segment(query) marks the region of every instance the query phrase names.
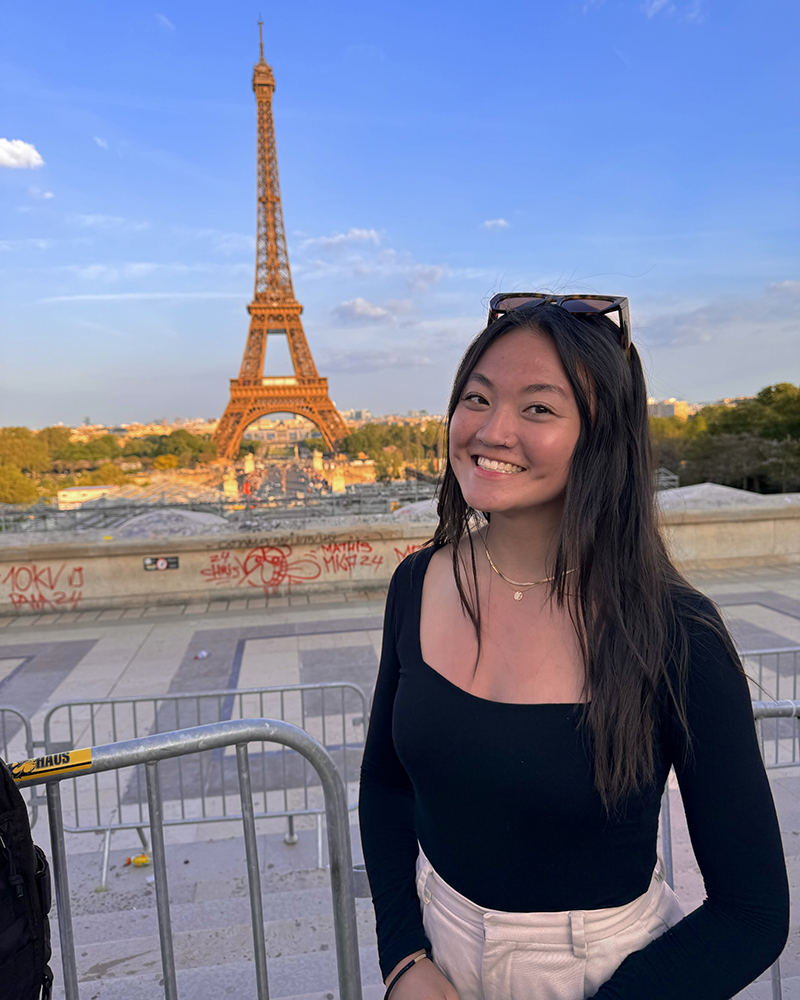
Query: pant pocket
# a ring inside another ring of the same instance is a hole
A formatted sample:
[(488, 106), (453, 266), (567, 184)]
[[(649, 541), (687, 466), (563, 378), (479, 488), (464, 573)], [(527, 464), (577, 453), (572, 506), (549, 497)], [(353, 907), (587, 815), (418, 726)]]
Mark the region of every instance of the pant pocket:
[(538, 945), (534, 942), (487, 940), (484, 949), (482, 977), (486, 1000), (583, 1000), (586, 959), (576, 957), (570, 945)]
[[(456, 990), (460, 1000), (489, 1000), (488, 996), (484, 997), (481, 981), (481, 964), (484, 943), (482, 927), (457, 917), (433, 895), (429, 895), (429, 902), (422, 907), (423, 928), (431, 944), (431, 956), (434, 963)], [(503, 997), (498, 1000), (511, 1000)]]

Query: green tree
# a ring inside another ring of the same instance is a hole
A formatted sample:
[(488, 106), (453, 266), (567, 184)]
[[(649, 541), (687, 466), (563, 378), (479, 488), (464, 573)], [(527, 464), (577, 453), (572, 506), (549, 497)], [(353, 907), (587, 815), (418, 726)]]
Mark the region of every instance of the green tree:
[(39, 440), (27, 427), (6, 427), (0, 429), (0, 465), (14, 466), (19, 470), (36, 473), (46, 471), (50, 466), (50, 456), (44, 441)]
[(37, 439), (43, 442), (49, 453), (51, 460), (57, 460), (62, 458), (62, 452), (69, 446), (70, 442), (71, 431), (69, 428), (60, 426), (54, 426), (41, 429), (36, 435)]
[(0, 465), (0, 503), (9, 504), (21, 504), (35, 502), (39, 495), (36, 485), (17, 468), (10, 464)]
[(125, 485), (131, 481), (126, 474), (117, 466), (110, 462), (106, 462), (99, 466), (96, 470), (81, 477), (81, 485)]
[(690, 482), (709, 481), (744, 489), (754, 483), (769, 470), (768, 462), (773, 450), (771, 443), (753, 434), (705, 434), (689, 444), (686, 451), (686, 464)]
[(163, 454), (156, 457), (153, 462), (153, 468), (157, 470), (164, 470), (177, 468), (179, 464), (179, 461), (177, 456), (173, 454)]

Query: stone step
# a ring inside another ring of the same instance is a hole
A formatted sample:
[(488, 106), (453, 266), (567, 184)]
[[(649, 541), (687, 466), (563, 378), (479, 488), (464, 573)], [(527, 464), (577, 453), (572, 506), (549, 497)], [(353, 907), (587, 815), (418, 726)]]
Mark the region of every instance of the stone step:
[[(201, 1000), (235, 995), (238, 1000), (255, 995), (249, 896), (242, 839), (223, 839), (169, 845), (166, 850), (174, 949), (182, 994)], [(141, 868), (125, 866), (126, 850), (111, 851), (108, 891), (95, 892), (100, 876), (100, 853), (75, 855), (70, 858), (70, 891), (81, 998), (160, 996), (161, 961), (152, 864)], [(314, 831), (300, 831), (298, 845), (285, 845), (282, 835), (259, 836), (262, 900), (272, 996), (336, 995), (335, 946), (329, 872), (315, 867), (297, 867), (314, 863), (317, 854)], [(357, 921), (366, 981), (381, 989), (371, 900), (357, 900)], [(58, 922), (54, 912), (51, 920), (54, 946), (58, 944)], [(60, 956), (56, 947), (52, 964), (60, 982)]]
[[(78, 940), (76, 927), (76, 955), (79, 980), (101, 979), (113, 969), (117, 975), (134, 975), (160, 965), (160, 951), (156, 916), (151, 913), (137, 927), (133, 921), (126, 921), (126, 926), (138, 932), (120, 938), (117, 922), (109, 930), (111, 935), (100, 940), (87, 940), (84, 934)], [(180, 930), (173, 924), (173, 943), (176, 967), (189, 968), (252, 960), (253, 950), (252, 930), (249, 921), (232, 924), (211, 919), (208, 926), (198, 926), (198, 916), (190, 912), (184, 914), (192, 929)], [(265, 938), (268, 958), (335, 951), (335, 938), (332, 914), (318, 912), (303, 919), (272, 920), (265, 923)], [(359, 907), (357, 918), (359, 941), (362, 946), (374, 944), (375, 938), (373, 914), (363, 907)], [(56, 954), (53, 959), (60, 964), (60, 955)], [(211, 917), (205, 908), (201, 916)]]
[[(75, 940), (79, 944), (128, 939), (157, 933), (157, 913), (152, 896), (148, 906), (72, 915)], [(173, 932), (246, 924), (250, 924), (250, 902), (248, 894), (236, 898), (203, 900), (191, 903), (172, 903), (170, 908)], [(330, 889), (320, 888), (263, 894), (262, 901), (265, 922), (279, 923), (283, 921), (306, 920), (330, 916), (332, 909)], [(356, 900), (357, 909), (368, 915), (373, 911), (369, 900)], [(58, 921), (50, 921), (53, 938), (58, 939)]]
[[(268, 962), (270, 1000), (339, 1000), (335, 953), (329, 952), (277, 957)], [(253, 962), (233, 961), (223, 965), (215, 965), (178, 970), (177, 977), (180, 1000), (257, 1000)], [(80, 1000), (158, 1000), (164, 995), (160, 963), (148, 970), (135, 974), (127, 974), (118, 967), (107, 971), (102, 980), (80, 982)], [(384, 991), (377, 963), (377, 952), (373, 947), (360, 948), (360, 955), (364, 1000), (379, 1000)], [(53, 1000), (65, 1000), (60, 971), (54, 967), (56, 979)]]

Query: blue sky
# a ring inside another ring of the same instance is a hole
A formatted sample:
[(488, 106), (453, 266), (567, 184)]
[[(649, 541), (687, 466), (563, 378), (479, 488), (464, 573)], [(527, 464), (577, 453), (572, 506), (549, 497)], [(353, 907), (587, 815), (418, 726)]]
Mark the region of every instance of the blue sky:
[[(367, 406), (375, 413), (444, 408), (456, 361), (484, 318), (487, 298), (498, 289), (556, 289), (628, 294), (653, 394), (700, 400), (751, 393), (774, 381), (800, 382), (800, 217), (797, 48), (800, 10), (791, 0), (605, 0), (338, 2), (264, 3), (266, 57), (276, 72), (275, 117), (285, 220), (295, 286), (312, 350), (340, 408)], [(0, 425), (220, 415), (227, 401), (227, 380), (239, 371), (252, 295), (255, 215), (255, 104), (249, 81), (258, 52), (258, 4), (169, 3), (44, 2), (5, 6), (0, 27), (0, 193), (1, 342)]]

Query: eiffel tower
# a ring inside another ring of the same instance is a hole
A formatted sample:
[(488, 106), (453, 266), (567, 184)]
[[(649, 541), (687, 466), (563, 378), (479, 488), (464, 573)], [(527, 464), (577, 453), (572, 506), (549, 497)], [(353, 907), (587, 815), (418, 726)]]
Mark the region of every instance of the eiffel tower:
[[(214, 435), (220, 457), (235, 459), (245, 430), (253, 421), (270, 413), (289, 412), (306, 417), (318, 427), (329, 451), (348, 433), (347, 426), (329, 396), (327, 379), (319, 376), (301, 322), (302, 307), (295, 298), (289, 264), (282, 210), (272, 109), (272, 97), (275, 87), (273, 70), (264, 60), (262, 25), (259, 21), (260, 59), (254, 68), (252, 87), (256, 96), (258, 137), (257, 158), (257, 242), (254, 298), (248, 309), (251, 319), (239, 377), (230, 380), (231, 397)], [(287, 337), (294, 372), (292, 376), (266, 377), (264, 371), (267, 336), (280, 334)]]

